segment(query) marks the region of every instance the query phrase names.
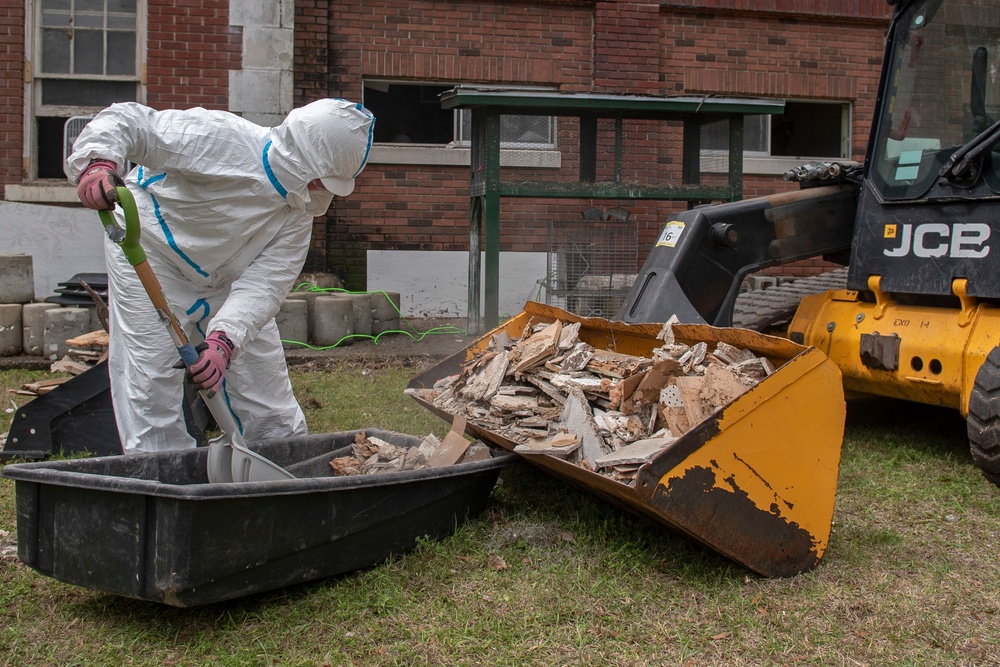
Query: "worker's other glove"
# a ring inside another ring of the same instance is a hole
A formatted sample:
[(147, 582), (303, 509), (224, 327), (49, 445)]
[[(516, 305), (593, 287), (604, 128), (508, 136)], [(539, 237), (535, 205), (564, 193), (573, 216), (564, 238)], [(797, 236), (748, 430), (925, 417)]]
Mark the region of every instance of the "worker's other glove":
[(220, 331), (212, 331), (207, 337), (203, 346), (198, 346), (200, 353), (198, 360), (190, 367), (189, 372), (190, 378), (195, 388), (207, 392), (209, 398), (215, 395), (222, 383), (225, 372), (228, 368), (235, 348), (226, 334)]
[(94, 210), (105, 210), (113, 208), (117, 197), (116, 188), (125, 184), (117, 173), (117, 167), (114, 162), (107, 160), (93, 160), (84, 171), (78, 184), (77, 196), (85, 207)]

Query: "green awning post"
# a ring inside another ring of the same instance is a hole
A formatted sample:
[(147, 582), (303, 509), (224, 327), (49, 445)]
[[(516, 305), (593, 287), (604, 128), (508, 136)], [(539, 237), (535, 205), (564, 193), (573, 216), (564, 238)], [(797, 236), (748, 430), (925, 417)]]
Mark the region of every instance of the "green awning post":
[[(496, 107), (476, 107), (471, 110), (472, 115), (471, 190), (470, 242), (467, 327), (470, 334), (475, 335), (494, 328), (499, 324), (499, 317), (500, 177), (500, 109)], [(484, 296), (483, 310), (479, 308), (481, 288)], [(482, 262), (480, 257), (481, 251), (485, 256)]]

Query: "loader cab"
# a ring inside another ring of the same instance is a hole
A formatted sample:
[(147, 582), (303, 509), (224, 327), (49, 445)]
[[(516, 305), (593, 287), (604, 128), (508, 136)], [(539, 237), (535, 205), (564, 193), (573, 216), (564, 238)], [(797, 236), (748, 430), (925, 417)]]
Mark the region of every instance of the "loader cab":
[(1000, 246), (993, 248), (1000, 240), (1000, 7), (998, 0), (914, 0), (899, 6), (890, 29), (875, 121), (866, 159), (866, 180), (859, 201), (848, 286), (852, 289), (865, 290), (872, 275), (880, 275), (882, 291), (911, 295), (949, 296), (955, 278), (968, 278), (970, 297), (1000, 298)]

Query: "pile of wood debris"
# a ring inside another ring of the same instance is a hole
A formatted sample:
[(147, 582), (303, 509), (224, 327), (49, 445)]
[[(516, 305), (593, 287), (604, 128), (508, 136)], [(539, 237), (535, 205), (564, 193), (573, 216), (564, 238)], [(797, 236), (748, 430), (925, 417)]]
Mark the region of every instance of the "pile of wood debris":
[[(346, 476), (374, 474), (431, 468), (489, 459), (492, 455), (489, 446), (479, 440), (469, 443), (460, 432), (453, 429), (443, 440), (432, 434), (425, 436), (419, 445), (414, 447), (401, 447), (379, 438), (362, 433), (355, 434), (355, 442), (351, 445), (352, 455), (333, 458), (330, 463), (335, 476)], [(464, 429), (464, 419), (460, 424)]]
[(109, 333), (103, 329), (66, 340), (67, 352), (63, 357), (53, 362), (48, 369), (52, 372), (60, 372), (67, 373), (69, 377), (52, 378), (23, 384), (20, 389), (9, 389), (8, 393), (31, 396), (37, 396), (45, 394), (72, 377), (80, 374), (107, 358), (109, 341)]
[(504, 332), (493, 337), (485, 351), (466, 364), (460, 374), (441, 379), (432, 389), (408, 389), (447, 414), (461, 415), (479, 426), (516, 444), (514, 451), (522, 454), (555, 456), (632, 486), (639, 468), (719, 408), (729, 404), (776, 370), (769, 359), (723, 342), (686, 345), (674, 339), (673, 320), (665, 324), (657, 338), (664, 342), (647, 358), (598, 349), (579, 339), (580, 324), (557, 321), (547, 324), (528, 324), (519, 340), (513, 340)]

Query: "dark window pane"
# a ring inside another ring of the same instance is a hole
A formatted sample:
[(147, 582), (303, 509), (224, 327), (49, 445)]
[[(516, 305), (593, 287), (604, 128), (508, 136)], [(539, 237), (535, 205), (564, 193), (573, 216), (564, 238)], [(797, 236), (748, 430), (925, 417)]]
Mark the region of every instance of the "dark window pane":
[(744, 150), (755, 152), (766, 152), (768, 145), (768, 139), (769, 117), (765, 115), (749, 115), (744, 118)]
[(70, 7), (70, 0), (42, 0), (42, 7), (43, 11), (48, 10), (68, 10)]
[(501, 143), (534, 144), (548, 145), (554, 143), (552, 135), (552, 118), (547, 116), (519, 115), (506, 114), (501, 116)]
[(364, 104), (376, 117), (374, 141), (403, 143), (446, 144), (453, 140), (453, 111), (441, 109), (438, 95), (451, 87), (375, 83), (364, 87)]
[(129, 30), (134, 30), (136, 25), (136, 19), (135, 15), (112, 15), (108, 17), (107, 27), (110, 29)]
[(41, 71), (45, 73), (69, 73), (69, 51), (70, 43), (66, 31), (61, 29), (55, 30), (44, 29), (42, 33), (42, 48)]
[(80, 30), (74, 30), (74, 74), (103, 74), (103, 64), (104, 60), (103, 39), (104, 35), (102, 31)]
[(115, 102), (136, 101), (136, 82), (100, 81), (81, 81), (45, 80), (41, 82), (42, 88), (42, 105), (61, 105), (106, 107)]
[(86, 13), (81, 13), (77, 12), (74, 16), (74, 24), (76, 28), (89, 28), (104, 29), (104, 18), (102, 14)]
[(47, 27), (60, 27), (65, 28), (70, 26), (70, 12), (59, 12), (53, 11), (51, 12), (43, 12), (42, 17), (42, 26)]
[(771, 126), (771, 155), (778, 156), (811, 157), (841, 157), (842, 105), (816, 103), (786, 102), (785, 113), (779, 116), (773, 116)]
[(136, 48), (135, 34), (126, 32), (107, 32), (108, 45), (106, 73), (110, 75), (131, 75), (135, 73)]
[(108, 0), (108, 11), (111, 12), (136, 14), (136, 0)]
[(104, 9), (104, 0), (76, 0), (75, 5), (76, 12), (92, 12), (103, 13)]
[(63, 168), (63, 129), (67, 119), (63, 118), (56, 118), (38, 117), (37, 122), (37, 142), (38, 178), (61, 179), (67, 178)]
[[(772, 156), (799, 157), (818, 157), (833, 158), (842, 157), (842, 119), (845, 107), (841, 104), (798, 102), (786, 102), (784, 114), (768, 116), (756, 115), (747, 116), (744, 121), (744, 151), (765, 152)], [(702, 125), (701, 140), (701, 150), (728, 151), (728, 132), (725, 120)], [(766, 143), (768, 118), (770, 123), (770, 146)]]

